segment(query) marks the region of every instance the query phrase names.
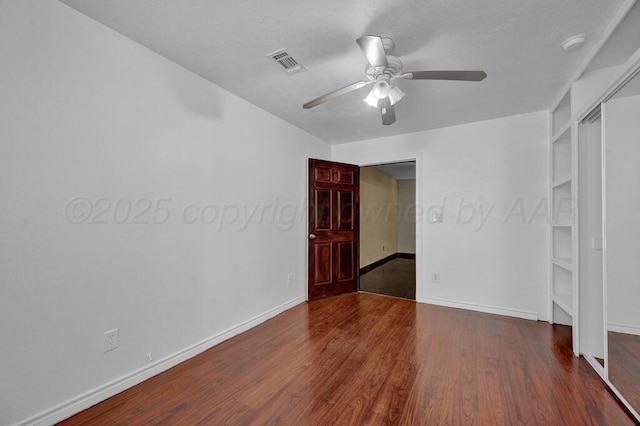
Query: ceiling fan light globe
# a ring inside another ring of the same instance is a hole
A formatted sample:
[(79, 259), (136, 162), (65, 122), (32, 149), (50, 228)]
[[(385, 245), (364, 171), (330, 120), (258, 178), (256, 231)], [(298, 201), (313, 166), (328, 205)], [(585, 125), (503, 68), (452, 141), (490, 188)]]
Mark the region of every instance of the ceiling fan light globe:
[(405, 95), (405, 94), (399, 87), (395, 86), (394, 86), (390, 88), (389, 95), (389, 100), (391, 105), (393, 105), (402, 99)]
[(374, 88), (373, 86), (372, 93), (379, 99), (383, 99), (389, 96), (390, 88), (389, 84), (385, 81), (381, 81), (376, 83), (375, 82)]
[(373, 90), (371, 91), (370, 91), (368, 95), (364, 100), (364, 102), (368, 104), (369, 106), (377, 108), (379, 100), (379, 98), (375, 95)]

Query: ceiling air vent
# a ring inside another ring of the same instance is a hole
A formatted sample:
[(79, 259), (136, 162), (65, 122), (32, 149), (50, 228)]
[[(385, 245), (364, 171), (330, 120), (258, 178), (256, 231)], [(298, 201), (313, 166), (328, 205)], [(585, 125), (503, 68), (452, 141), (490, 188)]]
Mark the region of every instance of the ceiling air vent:
[(304, 70), (304, 67), (284, 49), (280, 49), (267, 55), (269, 57), (278, 64), (279, 67), (284, 71), (289, 74), (297, 73)]

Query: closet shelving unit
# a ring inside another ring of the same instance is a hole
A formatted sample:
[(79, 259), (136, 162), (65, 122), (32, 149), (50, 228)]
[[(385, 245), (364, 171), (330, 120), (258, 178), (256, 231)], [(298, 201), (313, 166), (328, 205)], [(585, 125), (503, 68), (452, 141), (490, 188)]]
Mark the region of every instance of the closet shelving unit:
[(551, 212), (550, 240), (551, 244), (550, 251), (550, 322), (572, 326), (573, 349), (575, 354), (579, 355), (578, 336), (578, 290), (577, 269), (575, 259), (577, 259), (577, 203), (577, 165), (575, 155), (575, 138), (571, 136), (575, 131), (572, 124), (572, 111), (571, 86), (550, 113), (550, 191), (549, 195)]

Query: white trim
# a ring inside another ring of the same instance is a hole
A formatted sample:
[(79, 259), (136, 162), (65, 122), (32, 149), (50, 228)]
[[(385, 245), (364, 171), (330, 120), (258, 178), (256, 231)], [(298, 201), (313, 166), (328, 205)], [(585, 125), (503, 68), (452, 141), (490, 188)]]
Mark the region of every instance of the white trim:
[[(573, 201), (574, 212), (573, 219), (573, 225), (571, 229), (572, 247), (572, 295), (573, 299), (572, 303), (573, 307), (572, 320), (572, 343), (574, 355), (579, 358), (580, 352), (580, 295), (580, 237), (579, 233), (580, 215), (579, 202), (580, 178), (579, 174), (580, 166), (578, 138), (579, 134), (578, 122), (571, 120), (571, 172), (572, 177), (571, 192), (571, 197)], [(574, 96), (572, 96), (572, 115), (573, 113), (573, 102)]]
[(426, 297), (418, 299), (417, 302), (447, 307), (463, 309), (480, 312), (500, 315), (525, 319), (529, 320), (538, 321), (539, 317), (538, 313), (510, 309), (486, 305), (462, 302)]
[(620, 333), (630, 334), (640, 336), (640, 326), (636, 326), (616, 323), (608, 323), (607, 327), (608, 331)]
[(607, 380), (605, 378), (604, 368), (592, 355), (582, 354), (585, 359), (591, 366), (599, 375), (603, 380)]
[[(547, 169), (548, 171), (546, 184), (548, 189), (548, 195), (547, 195), (551, 209), (553, 209), (554, 191), (551, 187), (551, 183), (553, 180), (553, 145), (554, 141), (552, 139), (553, 135), (553, 113), (550, 109), (548, 117), (548, 132), (551, 143), (548, 147), (547, 164)], [(547, 273), (548, 277), (546, 287), (548, 297), (547, 310), (547, 319), (550, 324), (554, 324), (553, 305), (553, 290), (554, 286), (553, 277), (553, 268), (550, 264)], [(546, 258), (549, 259), (554, 255), (553, 244), (554, 229), (553, 225), (549, 228), (547, 250)], [(553, 210), (550, 210), (552, 224), (554, 220)]]
[(602, 239), (602, 247), (603, 253), (602, 261), (603, 269), (602, 273), (603, 289), (603, 348), (605, 356), (604, 377), (607, 382), (609, 378), (609, 346), (607, 329), (604, 325), (608, 322), (608, 261), (607, 238), (607, 208), (606, 173), (607, 173), (606, 160), (607, 157), (605, 132), (606, 126), (606, 104), (600, 103), (601, 113), (601, 192), (602, 204), (601, 217)]
[(54, 424), (67, 418), (106, 399), (140, 383), (181, 363), (228, 339), (248, 330), (305, 301), (305, 296), (300, 296), (215, 335), (166, 357), (154, 363), (134, 371), (108, 383), (104, 384), (61, 404), (19, 422), (14, 425), (47, 425)]

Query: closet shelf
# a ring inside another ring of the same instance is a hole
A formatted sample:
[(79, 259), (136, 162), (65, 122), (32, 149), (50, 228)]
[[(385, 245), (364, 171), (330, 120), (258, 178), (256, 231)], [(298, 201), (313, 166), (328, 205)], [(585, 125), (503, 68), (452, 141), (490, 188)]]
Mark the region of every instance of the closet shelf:
[(573, 316), (573, 304), (572, 295), (568, 294), (559, 294), (555, 293), (557, 294), (553, 294), (552, 301), (558, 306), (568, 314)]
[(567, 184), (571, 182), (571, 174), (567, 174), (567, 175), (561, 177), (557, 179), (552, 182), (552, 188), (557, 188), (563, 185)]
[(557, 266), (562, 268), (570, 272), (574, 271), (573, 270), (572, 260), (569, 258), (563, 258), (553, 257), (552, 259), (552, 263)]
[[(577, 199), (576, 182), (572, 178), (578, 174), (574, 164), (577, 148), (572, 107), (572, 87), (569, 87), (550, 113), (549, 120), (550, 129), (549, 138), (549, 184), (552, 221), (549, 226), (551, 243), (550, 252), (550, 290), (549, 299), (551, 311), (551, 323), (557, 323), (554, 312), (559, 315), (558, 322), (572, 326), (572, 345), (574, 354), (579, 355), (578, 338), (579, 334), (578, 325), (578, 315), (577, 306), (574, 314), (573, 297), (578, 294), (576, 269), (574, 265), (576, 252), (574, 227), (575, 223), (574, 211), (567, 212), (563, 203), (570, 200), (572, 209)], [(561, 312), (566, 312), (571, 318), (566, 318)]]
[[(560, 128), (556, 133), (552, 135), (551, 142), (554, 143), (558, 142), (560, 140), (565, 139), (565, 133), (569, 131), (571, 126), (571, 122), (570, 120)], [(569, 136), (567, 138), (570, 138), (570, 134)]]
[(571, 228), (573, 225), (574, 224), (570, 221), (560, 221), (555, 223), (554, 224), (553, 222), (552, 227), (557, 228), (566, 228), (564, 227)]

